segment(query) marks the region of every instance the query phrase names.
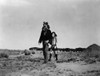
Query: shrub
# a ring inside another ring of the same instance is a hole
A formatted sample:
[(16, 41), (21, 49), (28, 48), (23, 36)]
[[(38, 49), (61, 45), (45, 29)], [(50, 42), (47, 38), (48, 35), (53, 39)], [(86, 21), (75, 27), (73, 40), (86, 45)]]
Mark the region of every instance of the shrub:
[(24, 52), (25, 55), (30, 55), (31, 54), (30, 51), (26, 50)]
[(35, 54), (34, 50), (33, 52), (32, 50), (32, 54)]
[(0, 58), (8, 58), (9, 57), (8, 54), (4, 53), (0, 53)]

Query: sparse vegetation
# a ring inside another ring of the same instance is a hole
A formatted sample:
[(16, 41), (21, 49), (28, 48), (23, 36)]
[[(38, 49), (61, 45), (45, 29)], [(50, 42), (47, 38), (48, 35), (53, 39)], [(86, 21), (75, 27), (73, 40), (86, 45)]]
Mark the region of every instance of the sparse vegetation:
[(30, 51), (26, 50), (24, 52), (25, 55), (30, 55), (31, 54)]
[(35, 54), (34, 50), (33, 52), (32, 50), (32, 54)]
[(8, 58), (9, 57), (8, 54), (4, 53), (0, 53), (0, 58)]
[[(63, 49), (58, 48), (56, 49), (58, 52), (58, 60), (57, 62), (53, 61), (54, 59), (52, 56), (51, 61), (46, 64), (43, 64), (44, 58), (43, 60), (43, 55), (42, 51), (34, 49), (32, 50), (27, 50), (27, 49), (20, 51), (17, 50), (17, 53), (15, 49), (14, 51), (9, 50), (5, 52), (6, 51), (2, 51), (0, 54), (0, 71), (1, 71), (0, 73), (3, 71), (9, 71), (11, 72), (7, 75), (3, 75), (5, 76), (30, 76), (30, 74), (34, 75), (35, 76), (42, 76), (46, 75), (51, 76), (64, 76), (62, 75), (69, 76), (100, 76), (100, 53), (95, 53), (97, 54), (93, 55), (94, 53), (92, 49), (91, 52), (88, 48), (88, 50), (84, 48), (75, 48), (77, 49), (65, 48), (66, 49), (62, 48)], [(94, 45), (90, 48), (94, 49), (95, 48)], [(99, 52), (97, 48), (96, 52)], [(22, 73), (19, 73), (20, 70)], [(9, 58), (9, 59), (6, 58), (10, 57)], [(23, 72), (24, 75), (22, 75)], [(1, 74), (0, 75), (1, 76), (2, 76)], [(99, 46), (98, 47), (99, 49)], [(33, 54), (35, 55), (32, 55)]]

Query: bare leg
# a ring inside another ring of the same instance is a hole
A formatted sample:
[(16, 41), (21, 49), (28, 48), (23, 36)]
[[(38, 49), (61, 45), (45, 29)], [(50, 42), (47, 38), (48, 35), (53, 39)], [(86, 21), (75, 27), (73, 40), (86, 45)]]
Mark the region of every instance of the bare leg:
[(56, 61), (58, 60), (58, 55), (56, 54), (55, 53)]
[(52, 54), (50, 52), (49, 61), (51, 61)]
[(56, 62), (58, 60), (58, 56), (56, 50), (54, 48), (56, 47), (53, 47), (54, 55), (55, 59), (56, 57)]

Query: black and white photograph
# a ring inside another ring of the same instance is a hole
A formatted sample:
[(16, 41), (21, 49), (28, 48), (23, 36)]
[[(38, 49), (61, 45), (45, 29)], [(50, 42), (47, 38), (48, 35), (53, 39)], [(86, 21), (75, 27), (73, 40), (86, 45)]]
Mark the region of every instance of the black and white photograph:
[(100, 0), (0, 0), (0, 76), (100, 76)]

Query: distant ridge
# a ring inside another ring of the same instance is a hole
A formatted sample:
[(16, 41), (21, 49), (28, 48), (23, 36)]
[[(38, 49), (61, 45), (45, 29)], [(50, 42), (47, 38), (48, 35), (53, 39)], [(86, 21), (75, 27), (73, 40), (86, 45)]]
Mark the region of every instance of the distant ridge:
[(87, 50), (92, 51), (100, 51), (100, 46), (96, 44), (93, 44), (89, 46), (88, 45)]
[(93, 45), (88, 46), (86, 50), (88, 54), (88, 55), (93, 56), (100, 55), (100, 46), (96, 44), (91, 44)]
[[(91, 45), (86, 48), (78, 47), (80, 48), (57, 48), (54, 50), (65, 51), (74, 51), (72, 52), (82, 51), (80, 52), (85, 51), (90, 52), (95, 54), (96, 53), (100, 52), (100, 46), (96, 44), (93, 44)], [(40, 50), (41, 52), (42, 48), (36, 47), (32, 47), (28, 49), (31, 50)]]
[(29, 50), (42, 50), (42, 48), (36, 47), (33, 47), (29, 48)]

